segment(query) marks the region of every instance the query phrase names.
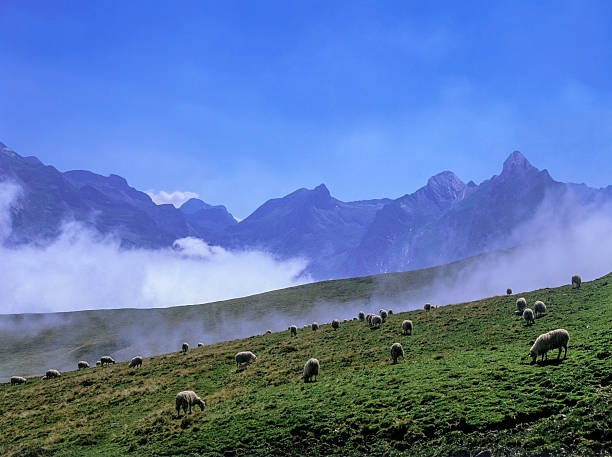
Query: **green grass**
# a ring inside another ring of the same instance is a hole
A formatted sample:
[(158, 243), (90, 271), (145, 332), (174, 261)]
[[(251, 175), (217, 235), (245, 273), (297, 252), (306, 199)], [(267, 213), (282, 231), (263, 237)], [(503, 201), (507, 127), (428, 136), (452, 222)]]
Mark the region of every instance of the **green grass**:
[[(0, 454), (8, 456), (240, 456), (303, 455), (468, 456), (488, 447), (497, 456), (579, 456), (610, 455), (612, 438), (612, 339), (612, 276), (606, 276), (574, 290), (569, 286), (523, 293), (530, 305), (537, 299), (545, 301), (549, 312), (529, 328), (513, 313), (516, 295), (493, 297), (473, 302), (438, 308), (429, 313), (415, 311), (392, 315), (380, 330), (370, 330), (363, 322), (342, 323), (338, 332), (325, 325), (317, 332), (299, 328), (297, 337), (291, 337), (287, 331), (226, 342), (190, 350), (187, 354), (173, 353), (147, 358), (141, 369), (129, 370), (126, 363), (64, 374), (61, 379), (43, 381), (37, 378), (22, 386), (0, 385)], [(541, 333), (561, 326), (571, 333), (567, 360), (532, 366), (527, 355), (531, 342)], [(207, 409), (177, 420), (174, 410), (174, 394), (185, 389), (195, 390), (207, 402)], [(306, 384), (301, 381), (301, 368), (310, 356), (321, 360), (321, 373), (317, 382)], [(238, 350), (253, 350), (259, 359), (244, 371), (237, 371), (232, 357)], [(396, 366), (390, 363), (389, 348), (393, 342), (402, 342), (406, 355)], [(400, 322), (405, 318), (413, 319), (415, 328), (413, 336), (401, 336)]]

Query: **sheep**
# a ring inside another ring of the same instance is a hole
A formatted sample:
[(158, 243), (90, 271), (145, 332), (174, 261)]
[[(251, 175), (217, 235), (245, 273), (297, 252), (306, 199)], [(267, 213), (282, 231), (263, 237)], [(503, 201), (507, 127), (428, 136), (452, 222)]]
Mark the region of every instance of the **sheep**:
[(178, 418), (180, 418), (180, 411), (182, 407), (184, 414), (191, 413), (192, 411), (192, 406), (199, 405), (202, 411), (205, 409), (205, 402), (192, 391), (183, 391), (176, 394), (175, 405), (176, 409)]
[(13, 384), (23, 384), (27, 382), (27, 380), (25, 377), (17, 376), (12, 376), (10, 379), (10, 383)]
[(271, 332), (273, 331), (269, 329), (264, 333), (269, 334), (273, 333)]
[(41, 379), (48, 379), (60, 377), (61, 375), (60, 371), (59, 371), (55, 369), (49, 369), (48, 371), (47, 369), (45, 376)]
[(311, 382), (315, 377), (314, 381), (316, 381), (316, 378), (319, 374), (320, 365), (319, 361), (315, 358), (311, 358), (304, 364), (303, 375), (304, 383)]
[(388, 310), (388, 315), (392, 315), (393, 314), (393, 310), (391, 309)]
[(512, 295), (512, 290), (511, 288), (507, 288), (506, 293), (508, 295)]
[(292, 325), (288, 327), (288, 331), (289, 330), (291, 335), (294, 336), (298, 335), (297, 334), (297, 326), (293, 325)]
[(402, 323), (402, 330), (404, 335), (410, 334), (411, 335), (412, 334), (413, 326), (413, 322), (410, 320), (404, 320)]
[(129, 368), (132, 368), (141, 367), (142, 365), (143, 360), (141, 356), (136, 356), (132, 358), (129, 364)]
[(114, 359), (110, 356), (104, 356), (100, 358), (101, 366), (103, 366), (116, 363)]
[(534, 313), (532, 309), (528, 308), (524, 309), (523, 314), (522, 316), (525, 321), (527, 325), (531, 325), (535, 322), (534, 317)]
[(205, 345), (205, 344), (201, 342), (198, 342), (197, 345), (198, 348), (206, 346)]
[(366, 317), (366, 320), (369, 325), (371, 322), (372, 317), (376, 315), (372, 313), (368, 313)]
[(313, 322), (311, 325), (312, 332), (313, 331), (315, 331), (319, 329), (319, 325), (318, 322)]
[(101, 360), (97, 360), (99, 361), (96, 361), (96, 366), (101, 366), (102, 363)]
[(339, 320), (337, 319), (333, 319), (331, 323), (331, 325), (335, 332), (338, 328), (339, 328), (340, 324)]
[(401, 344), (396, 342), (397, 343), (393, 343), (390, 349), (391, 358), (393, 359), (393, 364), (397, 364), (397, 360), (401, 355), (402, 359), (404, 356), (404, 352)]
[(577, 288), (578, 290), (581, 286), (581, 283), (582, 281), (580, 276), (578, 275), (573, 275), (571, 279), (572, 287), (573, 288)]
[(358, 313), (358, 317), (359, 321), (364, 321), (365, 319), (365, 313), (362, 311), (361, 311)]
[(78, 370), (83, 369), (89, 368), (89, 363), (86, 361), (78, 361), (77, 365), (78, 369)]
[(430, 303), (426, 303), (424, 306), (424, 310), (427, 312), (429, 312), (432, 308), (432, 304)]
[(543, 302), (538, 300), (534, 304), (535, 317), (537, 318), (542, 316), (542, 315), (546, 313), (546, 306)]
[(381, 309), (379, 313), (379, 315), (381, 318), (383, 323), (385, 322), (388, 316), (387, 310)]
[(235, 359), (237, 367), (237, 369), (240, 365), (245, 364), (247, 365), (253, 362), (257, 359), (256, 355), (250, 351), (243, 351), (235, 354)]
[(542, 362), (547, 356), (547, 351), (555, 349), (559, 349), (557, 360), (559, 360), (562, 349), (565, 349), (564, 358), (567, 358), (567, 347), (570, 337), (569, 332), (564, 329), (556, 329), (540, 335), (535, 341), (528, 354), (532, 357), (532, 364), (536, 362), (538, 356), (542, 355)]
[(370, 328), (380, 328), (380, 327), (383, 322), (383, 321), (380, 315), (373, 315), (370, 320)]
[(525, 298), (521, 297), (516, 300), (517, 313), (518, 315), (522, 315), (525, 308), (526, 308), (527, 304)]
[(189, 344), (187, 342), (183, 342), (182, 347), (182, 349), (181, 349), (183, 353), (186, 353), (187, 352), (189, 348)]

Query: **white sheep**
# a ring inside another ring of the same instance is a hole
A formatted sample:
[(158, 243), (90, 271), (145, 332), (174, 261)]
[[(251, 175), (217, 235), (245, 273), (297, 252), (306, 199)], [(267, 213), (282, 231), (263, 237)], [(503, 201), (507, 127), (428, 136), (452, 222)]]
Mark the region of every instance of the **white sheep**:
[(525, 298), (521, 297), (516, 300), (517, 314), (522, 315), (524, 310), (527, 306), (527, 302), (526, 302)]
[(61, 376), (61, 372), (55, 369), (49, 369), (48, 371), (47, 369), (45, 376), (41, 379), (49, 379), (56, 378)]
[(313, 331), (315, 331), (319, 329), (319, 325), (318, 322), (313, 322), (311, 325), (312, 332)]
[(25, 377), (19, 376), (12, 376), (10, 379), (10, 383), (13, 384), (23, 384), (27, 382), (27, 380)]
[(580, 276), (578, 275), (573, 275), (571, 279), (572, 284), (572, 288), (578, 288), (578, 290), (581, 286), (581, 283), (582, 281)]
[(373, 315), (370, 320), (370, 327), (373, 328), (379, 328), (383, 322), (383, 321), (380, 315)]
[(411, 335), (412, 334), (413, 326), (413, 322), (410, 320), (404, 320), (402, 323), (402, 330), (404, 335), (410, 334)]
[(256, 355), (250, 351), (243, 351), (235, 354), (235, 359), (237, 367), (238, 367), (243, 364), (247, 365), (253, 362), (257, 359)]
[(205, 346), (204, 343), (200, 342), (198, 342), (197, 345), (197, 347), (203, 347)]
[(525, 321), (527, 325), (531, 325), (535, 322), (534, 317), (534, 313), (532, 309), (528, 308), (524, 309), (523, 314), (522, 316)]
[(365, 313), (362, 311), (361, 310), (358, 314), (358, 320), (360, 321), (364, 321), (365, 319)]
[(564, 358), (567, 358), (567, 347), (570, 337), (569, 332), (564, 329), (556, 329), (540, 335), (535, 341), (530, 350), (530, 355), (532, 358), (532, 363), (536, 362), (538, 356), (542, 355), (542, 362), (547, 356), (547, 352), (550, 350), (559, 349), (557, 361), (560, 357), (562, 349), (565, 349)]
[(176, 394), (175, 404), (177, 415), (180, 419), (180, 411), (182, 407), (184, 414), (191, 413), (192, 411), (192, 406), (199, 405), (202, 411), (205, 409), (205, 402), (197, 395), (192, 391), (183, 391)]
[(381, 309), (379, 313), (379, 315), (381, 318), (383, 323), (385, 322), (388, 316), (387, 310)]
[(103, 366), (116, 363), (114, 359), (110, 356), (102, 356), (100, 360), (102, 366)]
[(273, 331), (269, 329), (264, 333), (269, 334), (273, 333), (271, 332)]
[(304, 364), (303, 375), (304, 383), (312, 381), (314, 377), (316, 382), (316, 377), (319, 375), (320, 365), (319, 361), (315, 358), (311, 358)]
[(335, 330), (337, 330), (339, 328), (340, 324), (339, 320), (337, 319), (333, 319), (331, 323), (332, 328)]
[(371, 318), (376, 315), (372, 313), (368, 313), (366, 317), (366, 320), (369, 325), (371, 322)]
[(78, 361), (77, 365), (78, 369), (78, 370), (83, 369), (89, 368), (89, 363), (86, 361)]
[(101, 366), (102, 363), (101, 360), (97, 360), (99, 361), (96, 361), (96, 366)]
[(393, 314), (393, 310), (391, 309), (388, 310), (388, 315), (392, 315)]
[(390, 349), (391, 358), (392, 358), (394, 364), (398, 363), (397, 362), (397, 360), (401, 355), (402, 359), (404, 357), (404, 353), (403, 348), (401, 344), (396, 342), (397, 343), (393, 343)]
[(426, 303), (424, 306), (424, 310), (427, 312), (429, 312), (432, 308), (432, 304), (430, 303)]
[(129, 368), (132, 368), (141, 367), (143, 362), (143, 358), (140, 356), (136, 356), (132, 358), (129, 364)]
[(292, 325), (287, 328), (290, 330), (290, 334), (293, 336), (296, 336), (297, 334), (297, 326), (293, 325)]
[(184, 342), (181, 349), (183, 353), (186, 353), (187, 352), (189, 348), (189, 344), (186, 342)]
[(541, 301), (537, 300), (534, 304), (535, 317), (537, 318), (543, 316), (541, 315), (545, 314), (547, 309), (545, 304)]

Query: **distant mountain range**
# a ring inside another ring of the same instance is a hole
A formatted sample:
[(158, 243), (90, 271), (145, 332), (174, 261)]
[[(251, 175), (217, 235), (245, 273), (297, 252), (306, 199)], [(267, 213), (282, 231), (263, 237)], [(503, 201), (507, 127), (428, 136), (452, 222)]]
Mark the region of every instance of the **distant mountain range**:
[[(106, 177), (87, 171), (61, 172), (33, 157), (22, 157), (0, 142), (0, 181), (10, 180), (21, 185), (23, 193), (12, 210), (13, 229), (5, 244), (43, 243), (58, 237), (62, 222), (75, 220), (103, 234), (114, 234), (125, 248), (138, 247), (154, 248), (170, 246), (178, 238), (194, 236), (229, 249), (261, 249), (280, 259), (300, 256), (309, 260), (308, 272), (317, 280), (405, 270), (437, 265), (493, 250), (511, 247), (528, 239), (517, 240), (512, 236), (518, 228), (532, 218), (544, 200), (561, 206), (570, 191), (576, 204), (602, 204), (612, 201), (612, 186), (600, 189), (554, 181), (546, 170), (538, 170), (517, 150), (504, 162), (501, 174), (479, 184), (462, 182), (453, 172), (445, 171), (429, 179), (426, 185), (415, 192), (398, 198), (344, 202), (334, 198), (323, 183), (313, 189), (300, 189), (284, 197), (267, 201), (248, 217), (239, 222), (222, 206), (212, 206), (198, 199), (190, 199), (178, 209), (169, 204), (156, 205), (148, 195), (129, 186), (125, 179), (116, 175)], [(533, 239), (543, 234), (534, 232)]]

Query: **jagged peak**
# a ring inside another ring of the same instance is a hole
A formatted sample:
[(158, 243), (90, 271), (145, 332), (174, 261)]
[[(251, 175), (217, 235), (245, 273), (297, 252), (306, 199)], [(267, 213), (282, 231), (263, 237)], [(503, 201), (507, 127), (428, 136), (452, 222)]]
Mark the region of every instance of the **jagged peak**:
[(466, 185), (451, 171), (446, 170), (435, 175), (429, 178), (427, 183), (427, 187), (441, 189), (456, 188), (462, 189)]
[(532, 170), (535, 169), (520, 151), (514, 150), (508, 157), (505, 161), (503, 165), (503, 169), (502, 173), (512, 173), (512, 172)]
[(180, 206), (180, 210), (186, 213), (191, 214), (203, 209), (208, 209), (213, 207), (200, 199), (196, 198), (191, 198), (185, 202)]

